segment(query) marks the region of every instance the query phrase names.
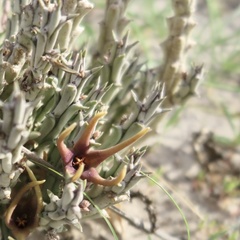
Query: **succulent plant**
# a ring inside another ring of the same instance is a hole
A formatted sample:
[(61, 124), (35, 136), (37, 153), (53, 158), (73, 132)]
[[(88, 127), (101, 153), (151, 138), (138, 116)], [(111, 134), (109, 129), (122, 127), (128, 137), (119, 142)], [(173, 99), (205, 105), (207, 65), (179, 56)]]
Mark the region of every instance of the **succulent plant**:
[(107, 0), (105, 14), (100, 24), (100, 32), (97, 43), (92, 42), (92, 56), (83, 49), (76, 50), (74, 43), (81, 37), (84, 27), (83, 18), (93, 8), (93, 4), (86, 0), (21, 0), (11, 1), (3, 0), (1, 9), (0, 48), (0, 210), (5, 215), (1, 219), (1, 232), (3, 240), (12, 235), (17, 239), (23, 239), (39, 227), (50, 233), (64, 231), (66, 225), (73, 225), (81, 230), (81, 221), (85, 219), (101, 217), (99, 209), (103, 211), (110, 206), (130, 199), (129, 190), (144, 176), (141, 172), (141, 158), (147, 147), (128, 148), (147, 133), (162, 117), (162, 113), (177, 104), (182, 104), (195, 93), (202, 76), (202, 66), (193, 67), (188, 74), (184, 67), (184, 57), (189, 45), (189, 33), (195, 24), (192, 19), (193, 7), (193, 0), (172, 0), (174, 16), (168, 19), (169, 35), (162, 44), (164, 61), (153, 69), (144, 70), (143, 65), (135, 53), (136, 42), (129, 43), (129, 34), (126, 28), (130, 21), (124, 16), (129, 0)]

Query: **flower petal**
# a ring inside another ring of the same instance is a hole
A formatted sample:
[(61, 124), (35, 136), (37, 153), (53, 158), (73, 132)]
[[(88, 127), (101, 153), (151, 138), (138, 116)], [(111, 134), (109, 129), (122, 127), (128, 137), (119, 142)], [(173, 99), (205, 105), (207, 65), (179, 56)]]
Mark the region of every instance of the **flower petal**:
[(73, 151), (72, 151), (65, 145), (64, 141), (70, 134), (76, 126), (78, 124), (74, 123), (73, 123), (62, 132), (59, 137), (57, 141), (57, 146), (61, 156), (65, 164), (69, 164), (70, 160), (71, 161), (74, 154)]
[(84, 154), (85, 154), (88, 149), (89, 149), (90, 145), (89, 146), (90, 139), (97, 124), (100, 118), (101, 118), (107, 114), (106, 112), (99, 112), (90, 120), (84, 131), (82, 135), (79, 139), (75, 144), (73, 148), (73, 152), (77, 154), (75, 155)]
[(101, 177), (95, 168), (91, 168), (86, 171), (84, 171), (81, 177), (81, 179), (86, 180), (95, 184), (97, 184), (105, 186), (113, 186), (118, 184), (125, 178), (127, 171), (127, 166), (124, 166), (122, 170), (121, 171), (118, 176), (112, 179), (105, 179)]
[(78, 164), (80, 165), (79, 166), (76, 172), (73, 176), (71, 180), (73, 182), (74, 182), (81, 177), (82, 173), (83, 173), (85, 164), (82, 162)]
[[(27, 184), (21, 189), (18, 192), (16, 196), (12, 201), (7, 210), (5, 214), (5, 222), (9, 229), (11, 229), (15, 237), (20, 240), (20, 239), (24, 240), (28, 235), (31, 231), (33, 229), (37, 226), (38, 222), (37, 223), (38, 217), (39, 216), (35, 216), (34, 219), (30, 219), (32, 220), (31, 224), (25, 227), (21, 225), (26, 223), (23, 222), (26, 220), (20, 220), (23, 218), (20, 216), (15, 219), (17, 222), (19, 219), (19, 226), (17, 226), (15, 221), (12, 218), (14, 211), (20, 202), (24, 194), (32, 188), (45, 182), (45, 180), (41, 180), (43, 181), (33, 181)], [(38, 214), (37, 212), (36, 215)]]
[(145, 128), (132, 137), (112, 147), (106, 149), (100, 150), (91, 150), (85, 155), (85, 159), (84, 162), (86, 165), (86, 167), (96, 167), (102, 162), (109, 157), (125, 148), (133, 143), (142, 137), (148, 132), (150, 131), (150, 128)]

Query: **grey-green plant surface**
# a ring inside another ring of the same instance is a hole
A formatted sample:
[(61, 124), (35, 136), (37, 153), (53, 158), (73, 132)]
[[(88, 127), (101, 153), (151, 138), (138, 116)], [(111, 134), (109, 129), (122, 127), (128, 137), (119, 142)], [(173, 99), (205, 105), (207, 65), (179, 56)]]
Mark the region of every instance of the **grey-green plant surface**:
[(88, 43), (89, 49), (74, 47), (84, 33), (84, 16), (95, 6), (87, 0), (58, 0), (54, 1), (42, 0), (19, 0), (14, 1), (2, 1), (0, 37), (1, 50), (0, 59), (0, 177), (1, 229), (2, 239), (12, 236), (16, 239), (24, 239), (32, 232), (39, 228), (45, 231), (47, 236), (64, 231), (67, 224), (82, 230), (81, 221), (107, 216), (106, 209), (120, 202), (130, 200), (130, 189), (144, 176), (141, 172), (141, 158), (146, 150), (146, 146), (138, 148), (130, 147), (138, 140), (148, 134), (162, 118), (164, 112), (175, 105), (184, 103), (190, 96), (194, 95), (202, 76), (202, 66), (185, 66), (185, 55), (190, 46), (189, 33), (195, 25), (192, 15), (194, 8), (194, 0), (172, 0), (173, 16), (167, 19), (169, 34), (161, 45), (163, 61), (153, 69), (146, 69), (143, 62), (139, 61), (139, 56), (135, 50), (138, 43), (130, 40), (127, 26), (131, 21), (124, 16), (129, 0), (110, 0), (106, 2), (105, 14), (100, 24), (99, 36)]

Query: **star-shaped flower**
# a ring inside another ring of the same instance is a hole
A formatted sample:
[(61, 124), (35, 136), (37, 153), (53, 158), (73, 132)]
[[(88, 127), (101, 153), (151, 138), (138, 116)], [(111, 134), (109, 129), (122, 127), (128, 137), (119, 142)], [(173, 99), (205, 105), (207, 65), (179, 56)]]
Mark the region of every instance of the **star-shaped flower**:
[(11, 197), (12, 198), (10, 204), (6, 210), (4, 215), (5, 221), (6, 226), (10, 229), (15, 238), (21, 240), (26, 238), (39, 224), (39, 215), (42, 210), (43, 204), (42, 196), (41, 191), (39, 185), (44, 183), (46, 180), (38, 181), (29, 167), (25, 164), (25, 168), (32, 182), (22, 184), (22, 183), (17, 184), (14, 188)]
[(73, 181), (77, 180), (79, 177), (84, 180), (86, 180), (95, 184), (98, 184), (106, 186), (111, 186), (116, 185), (121, 182), (124, 178), (127, 170), (127, 166), (124, 167), (117, 177), (109, 180), (102, 178), (99, 174), (96, 169), (98, 165), (111, 156), (130, 145), (146, 134), (150, 130), (149, 128), (145, 128), (132, 137), (112, 147), (106, 149), (96, 150), (90, 148), (90, 139), (97, 124), (100, 118), (106, 115), (106, 112), (99, 112), (90, 120), (79, 140), (75, 143), (72, 149), (70, 149), (65, 145), (64, 141), (67, 136), (71, 133), (76, 126), (76, 123), (74, 123), (64, 130), (60, 135), (57, 141), (57, 146), (63, 161), (67, 173), (73, 175), (72, 180)]

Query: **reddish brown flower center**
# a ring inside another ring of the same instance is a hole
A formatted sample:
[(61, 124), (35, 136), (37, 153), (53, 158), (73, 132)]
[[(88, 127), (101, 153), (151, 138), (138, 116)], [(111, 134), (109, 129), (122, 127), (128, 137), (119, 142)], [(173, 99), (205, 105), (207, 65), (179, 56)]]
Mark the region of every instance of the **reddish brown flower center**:
[(22, 229), (26, 227), (28, 222), (27, 217), (27, 215), (25, 214), (20, 217), (18, 217), (15, 219), (15, 223), (17, 227)]
[(75, 170), (79, 170), (78, 169), (80, 165), (80, 164), (84, 162), (84, 157), (79, 157), (81, 158), (75, 157), (74, 157), (72, 161), (72, 166)]

